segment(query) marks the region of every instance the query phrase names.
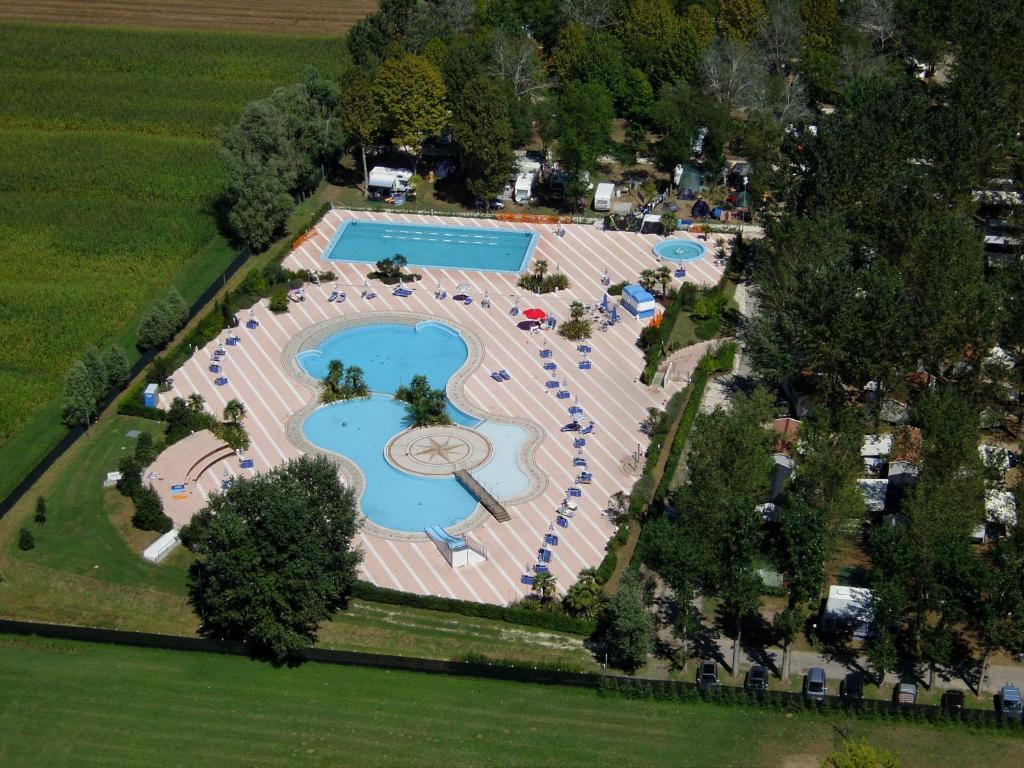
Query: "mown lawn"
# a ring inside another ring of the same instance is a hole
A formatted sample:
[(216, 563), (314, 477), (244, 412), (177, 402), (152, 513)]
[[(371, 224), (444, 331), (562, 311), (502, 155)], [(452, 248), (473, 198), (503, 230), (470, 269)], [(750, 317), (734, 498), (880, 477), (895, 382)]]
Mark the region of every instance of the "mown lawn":
[[(836, 743), (844, 725), (817, 715), (789, 715), (711, 705), (656, 703), (601, 697), (594, 691), (327, 665), (275, 668), (245, 658), (0, 636), (0, 722), (0, 763), (6, 766), (113, 765), (179, 766), (290, 765), (598, 766), (814, 766)], [(920, 766), (1012, 765), (1019, 761), (1021, 737), (948, 728), (852, 722), (849, 735), (900, 752), (904, 768)]]
[(344, 67), (344, 48), (339, 39), (67, 27), (2, 22), (0, 32), (0, 214), (0, 392), (0, 497), (4, 496), (63, 434), (56, 402), (67, 366), (89, 344), (119, 343), (131, 354), (140, 313), (173, 284), (191, 302), (230, 261), (234, 251), (218, 233), (214, 203), (223, 185), (223, 170), (217, 147), (217, 130), (234, 122), (247, 101), (267, 95), (275, 86), (297, 81), (310, 66), (335, 75)]

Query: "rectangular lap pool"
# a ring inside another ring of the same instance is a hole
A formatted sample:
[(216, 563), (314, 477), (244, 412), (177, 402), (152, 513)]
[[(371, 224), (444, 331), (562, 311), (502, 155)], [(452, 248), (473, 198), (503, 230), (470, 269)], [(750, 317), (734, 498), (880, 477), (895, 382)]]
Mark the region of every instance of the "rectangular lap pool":
[(536, 232), (499, 228), (448, 226), (427, 226), (356, 220), (346, 220), (332, 238), (325, 253), (327, 260), (371, 263), (400, 254), (406, 258), (409, 266), (414, 266), (481, 271), (523, 272), (539, 239)]

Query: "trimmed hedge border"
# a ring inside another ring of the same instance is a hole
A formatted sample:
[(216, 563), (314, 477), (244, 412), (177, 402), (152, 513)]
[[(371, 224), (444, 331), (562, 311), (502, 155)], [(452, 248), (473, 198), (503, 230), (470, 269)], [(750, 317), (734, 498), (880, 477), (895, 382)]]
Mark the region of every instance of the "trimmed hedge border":
[(364, 581), (357, 581), (349, 597), (367, 601), (458, 614), (471, 617), (502, 621), (507, 623), (546, 629), (589, 637), (596, 632), (596, 621), (584, 620), (558, 613), (552, 613), (432, 596), (426, 596), (379, 587)]

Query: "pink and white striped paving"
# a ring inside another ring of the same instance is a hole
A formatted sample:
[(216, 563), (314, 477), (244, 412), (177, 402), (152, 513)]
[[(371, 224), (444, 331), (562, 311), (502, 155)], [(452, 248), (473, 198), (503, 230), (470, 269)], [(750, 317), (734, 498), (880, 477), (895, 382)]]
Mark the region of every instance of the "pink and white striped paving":
[[(246, 426), (253, 444), (248, 453), (260, 471), (300, 454), (285, 433), (289, 416), (313, 400), (316, 393), (287, 374), (281, 354), (291, 337), (317, 323), (353, 314), (400, 310), (454, 321), (472, 330), (484, 343), (484, 362), (465, 380), (464, 395), (471, 403), (490, 414), (532, 419), (546, 435), (535, 455), (537, 465), (549, 476), (546, 491), (535, 499), (508, 508), (513, 521), (501, 524), (490, 518), (472, 533), (488, 550), (487, 562), (453, 570), (430, 542), (397, 541), (362, 532), (357, 542), (364, 552), (361, 576), (382, 587), (492, 603), (506, 603), (528, 592), (520, 577), (533, 562), (566, 491), (575, 479), (573, 433), (560, 433), (572, 401), (560, 400), (543, 384), (547, 378), (539, 353), (545, 340), (569, 389), (597, 425), (584, 450), (594, 482), (583, 486), (578, 510), (567, 529), (554, 528), (559, 537), (550, 565), (561, 592), (570, 587), (580, 569), (598, 565), (613, 527), (602, 514), (612, 493), (630, 488), (635, 479), (622, 468), (626, 458), (648, 439), (638, 429), (649, 406), (662, 406), (671, 392), (645, 387), (636, 380), (644, 362), (635, 342), (643, 325), (620, 310), (622, 321), (590, 339), (592, 370), (578, 370), (576, 345), (551, 332), (532, 334), (519, 329), (508, 311), (518, 295), (520, 308), (537, 307), (565, 319), (571, 302), (597, 303), (604, 292), (600, 280), (605, 268), (612, 282), (635, 279), (641, 270), (660, 266), (651, 250), (660, 237), (604, 231), (585, 225), (563, 225), (564, 236), (557, 236), (552, 225), (393, 213), (370, 213), (334, 210), (318, 223), (315, 235), (302, 242), (283, 262), (288, 269), (332, 270), (349, 299), (342, 304), (326, 302), (332, 285), (306, 286), (307, 299), (280, 316), (270, 313), (264, 301), (253, 309), (259, 328), (246, 329), (247, 312), (241, 316), (240, 343), (228, 349), (223, 368), (230, 383), (217, 387), (207, 365), (218, 340), (198, 351), (174, 376), (172, 389), (162, 395), (164, 408), (173, 397), (201, 393), (211, 411), (219, 414), (230, 398), (240, 399), (247, 408)], [(531, 295), (516, 286), (518, 274), (415, 267), (423, 277), (409, 298), (394, 297), (387, 286), (373, 285), (379, 296), (369, 301), (359, 296), (372, 264), (327, 261), (323, 254), (331, 236), (349, 218), (427, 225), (532, 229), (540, 235), (532, 260), (547, 259), (550, 269), (568, 274), (572, 287), (556, 294)], [(709, 251), (702, 259), (686, 263), (686, 279), (703, 285), (716, 283), (722, 274)], [(438, 282), (451, 294), (456, 284), (469, 283), (474, 301), (470, 306), (433, 297)], [(217, 463), (196, 484), (203, 489), (218, 488), (224, 463)], [(509, 371), (512, 380), (498, 384), (488, 375), (499, 368)], [(482, 309), (479, 300), (486, 290), (494, 306)]]

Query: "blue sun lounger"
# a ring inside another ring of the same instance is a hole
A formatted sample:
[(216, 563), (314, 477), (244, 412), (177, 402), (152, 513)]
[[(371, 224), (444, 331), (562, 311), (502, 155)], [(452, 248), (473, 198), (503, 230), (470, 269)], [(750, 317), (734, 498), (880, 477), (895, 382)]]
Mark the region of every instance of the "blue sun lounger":
[(684, 278), (686, 275), (686, 270), (682, 268), (677, 268), (674, 273), (674, 277), (679, 278)]
[(466, 296), (464, 299), (463, 303), (468, 306), (468, 305), (472, 305), (473, 301), (472, 297)]
[(581, 457), (577, 457), (573, 459), (573, 467), (580, 467), (587, 468), (587, 460)]
[(550, 550), (544, 548), (538, 549), (538, 561), (542, 563), (550, 563), (552, 554)]
[(510, 374), (504, 368), (498, 371), (499, 376), (504, 380), (510, 380), (511, 378)]
[(569, 423), (564, 425), (560, 429), (561, 432), (578, 432), (581, 428), (579, 423), (577, 421), (573, 421)]
[(500, 383), (504, 381), (504, 379), (499, 372), (491, 372), (490, 377), (495, 381)]
[(539, 563), (533, 566), (534, 572), (538, 574), (545, 573), (549, 573), (549, 567), (545, 564)]
[(557, 389), (559, 386), (559, 382), (554, 380), (550, 380), (545, 383), (546, 388), (551, 389)]
[(535, 582), (534, 576), (527, 574), (523, 574), (521, 577), (521, 583), (525, 585), (532, 586)]
[(240, 340), (239, 337), (232, 335), (227, 338), (226, 342), (228, 346), (237, 346)]
[(581, 489), (574, 487), (570, 487), (568, 490), (568, 496), (571, 498), (578, 498), (582, 497), (582, 493)]
[(250, 458), (245, 458), (240, 461), (240, 467), (244, 469), (252, 469), (254, 466), (254, 460)]
[(540, 350), (540, 358), (551, 358), (553, 353), (554, 352), (550, 349), (545, 348)]
[(587, 426), (580, 431), (581, 434), (589, 434), (593, 432), (594, 428), (594, 422), (590, 422)]
[(583, 448), (586, 444), (586, 440), (583, 438), (576, 438), (574, 441), (574, 448)]
[(556, 523), (559, 527), (564, 528), (569, 528), (569, 519), (561, 515), (558, 515), (556, 519)]
[(581, 360), (578, 366), (580, 370), (588, 370), (592, 369), (592, 364), (590, 360)]
[(557, 394), (557, 398), (561, 400), (567, 399), (572, 395), (566, 390), (560, 390)]
[(412, 290), (399, 286), (393, 290), (392, 295), (398, 297), (408, 297), (412, 295)]
[(557, 546), (559, 541), (558, 536), (554, 534), (545, 534), (544, 541), (545, 545), (552, 546)]
[(216, 363), (211, 363), (208, 370), (212, 373), (221, 373), (221, 366)]
[(254, 319), (251, 319), (246, 322), (246, 327), (250, 330), (254, 330), (259, 327), (258, 321)]
[(377, 294), (372, 291), (365, 291), (362, 295), (362, 299), (371, 300), (376, 298)]
[(592, 481), (592, 474), (588, 472), (581, 472), (577, 477), (575, 482), (578, 484), (590, 484)]
[(216, 378), (214, 382), (216, 386), (224, 386), (228, 384), (228, 381), (227, 377), (223, 375), (217, 378)]
[(557, 364), (554, 362), (546, 362), (543, 366), (544, 370), (552, 371), (557, 370)]
[(339, 292), (337, 291), (333, 291), (329, 294), (328, 299), (327, 299), (329, 303), (337, 300)]

